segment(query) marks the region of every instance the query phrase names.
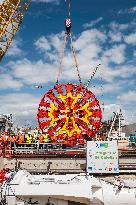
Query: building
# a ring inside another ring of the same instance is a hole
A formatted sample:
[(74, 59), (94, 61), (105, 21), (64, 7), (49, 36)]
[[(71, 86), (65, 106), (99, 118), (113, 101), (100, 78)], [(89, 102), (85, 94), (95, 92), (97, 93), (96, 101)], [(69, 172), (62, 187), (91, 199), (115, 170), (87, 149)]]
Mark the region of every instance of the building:
[(12, 118), (12, 114), (9, 115), (5, 114), (0, 114), (0, 131), (3, 131), (1, 132), (10, 130), (13, 125)]

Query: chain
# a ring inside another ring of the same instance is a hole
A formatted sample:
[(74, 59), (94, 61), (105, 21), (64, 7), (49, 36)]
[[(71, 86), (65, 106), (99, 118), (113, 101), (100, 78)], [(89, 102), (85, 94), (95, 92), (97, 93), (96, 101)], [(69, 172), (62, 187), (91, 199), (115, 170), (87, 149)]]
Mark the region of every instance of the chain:
[(86, 88), (88, 88), (90, 84), (90, 83), (95, 75), (97, 71), (98, 67), (102, 64), (99, 63), (95, 68), (92, 74), (90, 79), (88, 81), (85, 87)]

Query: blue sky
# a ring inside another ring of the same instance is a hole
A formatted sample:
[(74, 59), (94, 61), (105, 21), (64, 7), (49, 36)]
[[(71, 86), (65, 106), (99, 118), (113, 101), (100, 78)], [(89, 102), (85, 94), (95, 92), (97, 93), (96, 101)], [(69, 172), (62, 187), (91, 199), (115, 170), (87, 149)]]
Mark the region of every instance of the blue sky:
[[(126, 123), (136, 122), (136, 110), (135, 106), (136, 102), (136, 49), (136, 4), (135, 0), (77, 0), (79, 1), (71, 0), (71, 8), (72, 30), (74, 37), (74, 43), (77, 54), (77, 58), (83, 83), (86, 83), (93, 71), (93, 69), (98, 63), (102, 64), (97, 73), (90, 87), (102, 104), (104, 103), (104, 108), (103, 118), (107, 119), (112, 115), (113, 111), (116, 111), (120, 108), (122, 108)], [(0, 65), (0, 113), (13, 113), (15, 123), (21, 125), (31, 124), (36, 125), (37, 121), (36, 116), (38, 104), (44, 93), (53, 86), (56, 81), (56, 75), (59, 64), (61, 45), (62, 47), (64, 32), (64, 21), (66, 17), (66, 10), (64, 0), (33, 0), (26, 15), (21, 27), (14, 40), (11, 46)], [(59, 82), (78, 82), (76, 71), (71, 53), (68, 45), (65, 52), (65, 56), (63, 66), (63, 71)], [(35, 85), (43, 84), (43, 89), (36, 89)]]

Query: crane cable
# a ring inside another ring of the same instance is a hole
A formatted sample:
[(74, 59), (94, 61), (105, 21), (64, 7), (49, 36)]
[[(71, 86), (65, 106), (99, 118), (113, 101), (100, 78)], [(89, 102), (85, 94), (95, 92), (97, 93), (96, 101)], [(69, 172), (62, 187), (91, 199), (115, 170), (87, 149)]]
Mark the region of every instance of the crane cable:
[(79, 67), (77, 62), (76, 53), (73, 43), (72, 34), (70, 30), (71, 28), (71, 20), (70, 18), (71, 14), (70, 9), (71, 11), (71, 1), (65, 0), (66, 8), (67, 9), (68, 7), (67, 19), (66, 17), (65, 23), (66, 31), (64, 35), (64, 41), (61, 52), (60, 62), (58, 70), (57, 79), (56, 83), (57, 85), (60, 77), (61, 72), (62, 74), (62, 65), (64, 57), (65, 48), (66, 48), (67, 39), (68, 35), (70, 37), (71, 47), (72, 52), (74, 59), (75, 65), (77, 70), (78, 80), (79, 78), (79, 83), (82, 84), (81, 78), (79, 70)]
[(71, 0), (65, 0), (66, 12), (68, 13), (66, 14), (69, 19), (71, 15)]
[[(70, 31), (68, 34), (70, 38), (71, 43), (71, 47), (74, 59), (76, 68), (77, 70), (77, 74), (79, 79), (79, 83), (82, 84), (81, 78), (79, 70), (79, 67), (77, 62), (76, 53), (73, 43), (72, 34)], [(69, 5), (67, 5), (68, 9), (68, 15), (67, 15), (70, 20), (71, 14), (71, 0), (65, 0), (65, 3)]]
[(60, 57), (61, 55), (60, 60), (60, 62), (58, 70), (57, 78), (56, 85), (58, 83), (60, 76), (62, 72), (62, 64), (63, 62), (65, 49), (67, 41), (67, 35), (65, 32), (64, 38), (64, 42), (62, 48), (61, 53)]
[(74, 59), (76, 68), (77, 70), (77, 74), (79, 79), (79, 83), (82, 84), (81, 78), (79, 70), (79, 66), (77, 62), (76, 53), (73, 43), (72, 34), (70, 33), (71, 47)]

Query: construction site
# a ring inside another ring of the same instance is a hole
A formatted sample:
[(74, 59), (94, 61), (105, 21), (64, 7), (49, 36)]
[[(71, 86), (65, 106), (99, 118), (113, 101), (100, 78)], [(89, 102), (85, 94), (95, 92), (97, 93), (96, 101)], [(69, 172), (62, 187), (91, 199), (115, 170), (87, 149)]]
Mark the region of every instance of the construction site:
[[(135, 123), (127, 125), (123, 123), (124, 119), (121, 108), (112, 113), (112, 117), (107, 120), (102, 119), (105, 107), (103, 102), (97, 98), (95, 94), (90, 88), (101, 66), (101, 62), (96, 65), (86, 79), (86, 83), (83, 83), (78, 62), (78, 54), (74, 43), (75, 37), (72, 31), (71, 9), (72, 5), (72, 0), (63, 1), (65, 6), (66, 14), (65, 24), (62, 43), (60, 50), (60, 55), (57, 72), (56, 81), (51, 88), (44, 92), (37, 108), (37, 126), (14, 126), (14, 114), (3, 114), (1, 108), (0, 124), (0, 205), (102, 205), (136, 205), (136, 130)], [(0, 60), (3, 61), (21, 24), (28, 9), (34, 2), (30, 0), (3, 0), (0, 6)], [(76, 75), (78, 80), (61, 81), (61, 76), (63, 75), (64, 59), (70, 47), (70, 54), (66, 57), (72, 59)], [(37, 90), (44, 89), (44, 85), (38, 83), (35, 87)]]

